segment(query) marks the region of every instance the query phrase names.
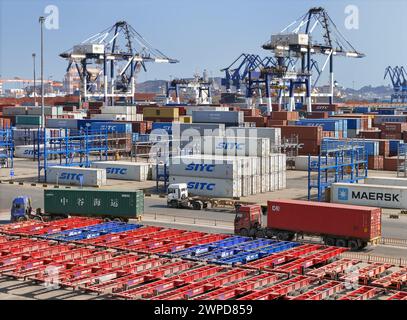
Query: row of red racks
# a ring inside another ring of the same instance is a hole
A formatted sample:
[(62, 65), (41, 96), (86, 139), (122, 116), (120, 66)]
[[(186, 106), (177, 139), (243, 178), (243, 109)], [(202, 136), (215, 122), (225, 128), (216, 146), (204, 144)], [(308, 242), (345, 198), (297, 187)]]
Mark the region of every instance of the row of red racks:
[(273, 254), (237, 267), (215, 265), (171, 257), (172, 251), (199, 244), (210, 243), (228, 237), (223, 235), (146, 226), (137, 229), (115, 234), (109, 234), (77, 243), (61, 242), (42, 239), (38, 237), (52, 230), (60, 231), (99, 223), (101, 220), (76, 218), (48, 223), (38, 222), (27, 222), (0, 227), (0, 275), (77, 289), (122, 299), (151, 299), (156, 300), (173, 299), (218, 299), (269, 300), (273, 299), (306, 300), (336, 299), (343, 300), (381, 299), (388, 300), (407, 300), (407, 268), (381, 263), (367, 263), (350, 259), (336, 259), (344, 249), (313, 244), (305, 244)]

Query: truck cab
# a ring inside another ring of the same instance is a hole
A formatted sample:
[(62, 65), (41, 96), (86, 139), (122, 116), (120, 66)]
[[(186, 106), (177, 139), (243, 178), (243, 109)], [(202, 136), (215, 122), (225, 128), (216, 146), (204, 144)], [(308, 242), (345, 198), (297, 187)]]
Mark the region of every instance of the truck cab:
[(261, 231), (261, 223), (262, 209), (260, 205), (246, 205), (238, 207), (236, 213), (234, 223), (234, 230), (235, 234), (239, 234), (243, 236), (260, 236), (259, 231)]
[(27, 196), (19, 196), (14, 199), (12, 203), (11, 212), (11, 222), (26, 220), (31, 214), (32, 211), (31, 198)]
[(179, 183), (177, 184), (170, 184), (168, 188), (167, 195), (167, 204), (168, 206), (173, 208), (177, 208), (184, 205), (188, 206), (188, 197), (189, 197), (188, 193), (187, 184), (185, 183)]

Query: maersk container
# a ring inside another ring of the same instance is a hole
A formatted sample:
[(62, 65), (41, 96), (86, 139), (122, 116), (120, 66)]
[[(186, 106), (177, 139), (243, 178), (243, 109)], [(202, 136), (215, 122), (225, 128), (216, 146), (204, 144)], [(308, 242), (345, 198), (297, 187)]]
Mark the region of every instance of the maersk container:
[(233, 125), (236, 125), (244, 122), (244, 113), (240, 111), (192, 111), (192, 118), (194, 123), (221, 123)]
[(46, 189), (44, 192), (44, 212), (52, 214), (64, 214), (84, 216), (118, 217), (127, 218), (135, 218), (144, 213), (144, 195), (142, 190), (132, 191), (120, 191), (76, 189), (68, 190)]
[(368, 177), (364, 179), (364, 184), (375, 185), (394, 186), (407, 187), (407, 180), (406, 178), (386, 177)]
[(284, 230), (300, 233), (327, 236), (357, 239), (367, 242), (381, 238), (381, 209), (377, 208), (314, 202), (295, 200), (273, 200), (268, 202), (268, 206), (267, 227), (271, 229)]
[(102, 169), (90, 168), (73, 167), (57, 166), (49, 166), (46, 171), (47, 183), (54, 183), (72, 185), (80, 185), (85, 186), (100, 187), (106, 184), (106, 170)]
[(148, 163), (137, 162), (119, 161), (100, 161), (92, 163), (92, 167), (106, 170), (106, 175), (108, 179), (128, 180), (137, 181), (146, 181), (148, 177), (149, 169), (152, 166)]
[(220, 179), (195, 177), (183, 176), (169, 176), (169, 184), (178, 183), (187, 183), (188, 192), (192, 195), (204, 196), (216, 198), (228, 198), (239, 197), (242, 195), (241, 186), (241, 179)]
[(331, 202), (336, 203), (351, 204), (365, 206), (373, 206), (383, 208), (407, 209), (407, 187), (366, 184), (336, 183), (333, 183), (331, 189)]

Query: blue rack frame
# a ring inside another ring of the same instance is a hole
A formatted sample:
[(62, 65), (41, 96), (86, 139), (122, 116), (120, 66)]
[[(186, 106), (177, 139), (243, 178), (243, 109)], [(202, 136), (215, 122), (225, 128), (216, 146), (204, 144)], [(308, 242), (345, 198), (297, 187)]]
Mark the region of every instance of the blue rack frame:
[[(317, 189), (317, 201), (323, 201), (326, 191), (334, 182), (355, 183), (366, 178), (368, 173), (368, 164), (365, 147), (362, 142), (341, 140), (336, 140), (332, 141), (324, 141), (321, 147), (321, 151), (316, 161), (311, 161), (311, 155), (308, 156), (308, 200), (311, 200), (311, 194), (313, 189)], [(313, 180), (312, 173), (316, 173), (317, 178)]]
[[(38, 129), (37, 140), (38, 170), (38, 181), (41, 182), (41, 174), (44, 169), (44, 181), (47, 182), (47, 168), (52, 165), (90, 167), (91, 163), (90, 156), (93, 153), (99, 153), (99, 161), (106, 160), (108, 159), (108, 130), (96, 132), (88, 130), (72, 131), (68, 129), (60, 129), (58, 132), (58, 136), (48, 136), (45, 128)], [(59, 158), (57, 162), (50, 162), (52, 157)], [(79, 161), (75, 161), (75, 158), (79, 158)]]
[(0, 129), (0, 149), (4, 149), (4, 153), (0, 152), (0, 159), (5, 159), (6, 167), (7, 168), (13, 168), (14, 166), (14, 145), (13, 132), (13, 128), (9, 127), (11, 128), (8, 128)]

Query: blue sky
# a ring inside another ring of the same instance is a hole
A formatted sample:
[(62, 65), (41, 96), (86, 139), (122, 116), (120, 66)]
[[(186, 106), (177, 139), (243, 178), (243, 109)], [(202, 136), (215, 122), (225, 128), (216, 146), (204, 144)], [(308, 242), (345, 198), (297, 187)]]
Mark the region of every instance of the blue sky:
[[(59, 30), (46, 30), (45, 77), (51, 76), (56, 80), (62, 79), (67, 64), (58, 54), (98, 32), (112, 25), (118, 20), (126, 20), (155, 47), (159, 49), (169, 56), (180, 60), (180, 64), (162, 65), (149, 64), (147, 73), (141, 72), (138, 77), (139, 81), (191, 76), (196, 70), (208, 69), (214, 77), (222, 75), (220, 69), (228, 65), (242, 52), (257, 53), (265, 57), (268, 53), (260, 47), (272, 34), (280, 31), (287, 25), (303, 14), (312, 6), (324, 6), (329, 14), (345, 37), (360, 51), (367, 55), (364, 59), (337, 58), (335, 64), (336, 78), (341, 85), (357, 88), (367, 84), (377, 85), (389, 83), (383, 79), (384, 69), (387, 65), (407, 65), (407, 42), (404, 35), (407, 25), (407, 21), (404, 17), (407, 10), (407, 0), (337, 0), (323, 1), (289, 0), (207, 0), (203, 1), (187, 0), (126, 0), (122, 1), (104, 0), (0, 0), (0, 76), (4, 78), (16, 76), (31, 77), (32, 71), (31, 52), (39, 53), (39, 28), (38, 17), (44, 14), (44, 8), (48, 5), (56, 5), (59, 9)], [(346, 30), (344, 23), (346, 16), (344, 9), (349, 4), (356, 5), (359, 9), (359, 30)]]

